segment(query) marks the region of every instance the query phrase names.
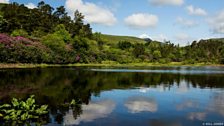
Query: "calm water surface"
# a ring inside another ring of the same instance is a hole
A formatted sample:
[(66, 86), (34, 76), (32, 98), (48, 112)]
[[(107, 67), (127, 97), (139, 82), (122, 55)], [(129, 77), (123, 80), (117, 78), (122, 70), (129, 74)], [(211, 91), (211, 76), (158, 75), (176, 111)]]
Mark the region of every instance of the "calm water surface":
[[(34, 94), (36, 99), (39, 104), (48, 104), (50, 113), (45, 119), (48, 126), (63, 125), (73, 126), (71, 125), (112, 126), (118, 125), (125, 126), (146, 126), (201, 126), (204, 124), (224, 123), (224, 67), (166, 67), (124, 68), (69, 67), (71, 68), (63, 68), (9, 69), (0, 69), (0, 104), (8, 103), (13, 96), (22, 99), (26, 99), (29, 95)], [(73, 99), (78, 101), (83, 105), (73, 108), (65, 105)]]

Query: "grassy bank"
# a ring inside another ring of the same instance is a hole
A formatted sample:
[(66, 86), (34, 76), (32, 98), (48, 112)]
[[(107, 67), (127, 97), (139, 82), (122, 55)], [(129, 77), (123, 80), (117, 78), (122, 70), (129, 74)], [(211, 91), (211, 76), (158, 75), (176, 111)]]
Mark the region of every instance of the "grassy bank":
[(15, 64), (8, 64), (0, 63), (0, 68), (38, 68), (55, 67), (70, 67), (74, 66), (93, 67), (141, 67), (158, 66), (224, 66), (224, 65), (218, 64), (199, 63), (193, 64), (185, 64), (181, 62), (172, 62), (170, 63), (165, 64), (157, 63), (131, 63), (127, 64), (111, 63), (94, 64), (79, 64), (81, 63), (75, 64), (43, 64), (23, 64), (19, 63)]

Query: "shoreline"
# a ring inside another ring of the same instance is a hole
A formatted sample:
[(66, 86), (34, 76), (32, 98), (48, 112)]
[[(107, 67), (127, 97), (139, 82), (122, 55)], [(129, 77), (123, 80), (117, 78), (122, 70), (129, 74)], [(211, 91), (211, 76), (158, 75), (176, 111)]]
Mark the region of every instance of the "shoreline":
[(12, 64), (4, 63), (0, 63), (0, 69), (15, 68), (39, 68), (56, 67), (159, 67), (161, 66), (166, 67), (183, 66), (190, 66), (188, 67), (195, 66), (215, 66), (224, 66), (223, 64), (208, 64), (204, 63), (188, 64), (184, 64), (181, 62), (172, 62), (170, 63), (165, 64), (157, 63), (137, 63), (119, 64), (87, 64), (79, 64), (81, 63), (73, 64), (28, 64), (18, 63)]

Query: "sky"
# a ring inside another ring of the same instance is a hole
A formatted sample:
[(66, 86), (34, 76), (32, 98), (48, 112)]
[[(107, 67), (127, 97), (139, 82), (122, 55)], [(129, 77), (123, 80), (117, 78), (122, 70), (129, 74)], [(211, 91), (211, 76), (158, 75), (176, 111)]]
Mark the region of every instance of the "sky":
[[(44, 2), (54, 7), (57, 7), (63, 5), (72, 17), (74, 11), (78, 9), (81, 12), (85, 15), (85, 22), (90, 23), (92, 28), (94, 32), (100, 32), (104, 34), (120, 35), (141, 37), (142, 38), (148, 37), (154, 40), (163, 41), (170, 41), (176, 44), (185, 45), (190, 44), (193, 40), (197, 40), (211, 38), (219, 38), (224, 37), (224, 0), (48, 0)], [(28, 8), (35, 8), (40, 0), (0, 0), (0, 3), (5, 3), (16, 2), (21, 4), (25, 4)]]

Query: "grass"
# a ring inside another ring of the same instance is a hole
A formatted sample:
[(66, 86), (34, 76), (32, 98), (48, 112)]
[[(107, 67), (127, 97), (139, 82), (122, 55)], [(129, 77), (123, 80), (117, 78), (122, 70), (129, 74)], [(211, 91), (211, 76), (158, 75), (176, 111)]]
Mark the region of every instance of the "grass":
[(142, 39), (136, 37), (126, 36), (120, 36), (110, 35), (102, 34), (101, 36), (102, 40), (103, 40), (110, 44), (116, 44), (120, 41), (128, 41), (132, 43), (132, 44), (137, 43), (146, 43), (146, 41)]
[(121, 64), (114, 62), (110, 63), (98, 64), (90, 63), (92, 64), (83, 64), (79, 63), (75, 64), (62, 64), (64, 65), (58, 64), (20, 64), (22, 63), (16, 64), (6, 64), (0, 63), (0, 69), (3, 68), (38, 68), (55, 67), (73, 67), (77, 66), (90, 67), (142, 67), (159, 66), (224, 66), (224, 65), (218, 64), (209, 64), (203, 63), (189, 64), (185, 64), (181, 62), (173, 62), (164, 64), (158, 63), (135, 63)]

